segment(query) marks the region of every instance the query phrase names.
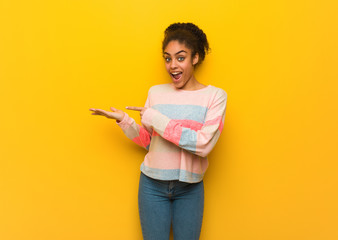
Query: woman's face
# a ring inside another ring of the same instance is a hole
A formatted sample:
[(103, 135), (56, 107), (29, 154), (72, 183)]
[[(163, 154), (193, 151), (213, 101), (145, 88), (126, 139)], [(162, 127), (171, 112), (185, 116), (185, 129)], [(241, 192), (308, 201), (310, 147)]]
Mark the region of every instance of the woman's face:
[(194, 66), (198, 61), (198, 53), (192, 59), (191, 54), (191, 50), (184, 45), (186, 44), (182, 44), (175, 40), (171, 40), (167, 45), (164, 51), (163, 55), (165, 62), (166, 69), (171, 77), (173, 83), (176, 88), (184, 89), (187, 90), (194, 84), (196, 80), (193, 75), (194, 71)]

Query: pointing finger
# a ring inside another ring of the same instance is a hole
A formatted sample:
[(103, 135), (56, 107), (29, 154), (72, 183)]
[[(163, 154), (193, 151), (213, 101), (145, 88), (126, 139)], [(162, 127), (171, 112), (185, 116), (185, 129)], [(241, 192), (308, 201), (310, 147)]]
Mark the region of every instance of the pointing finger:
[(137, 111), (141, 111), (145, 108), (141, 107), (128, 106), (129, 107), (125, 107), (127, 108), (125, 109)]

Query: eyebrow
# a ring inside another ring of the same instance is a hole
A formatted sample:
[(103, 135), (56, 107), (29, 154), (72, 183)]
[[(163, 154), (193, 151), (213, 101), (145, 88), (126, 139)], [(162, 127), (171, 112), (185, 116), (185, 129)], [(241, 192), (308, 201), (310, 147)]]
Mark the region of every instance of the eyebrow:
[[(188, 53), (184, 50), (182, 50), (178, 52), (174, 55), (177, 55), (182, 52)], [(169, 53), (165, 52), (163, 53), (169, 55), (171, 55)]]

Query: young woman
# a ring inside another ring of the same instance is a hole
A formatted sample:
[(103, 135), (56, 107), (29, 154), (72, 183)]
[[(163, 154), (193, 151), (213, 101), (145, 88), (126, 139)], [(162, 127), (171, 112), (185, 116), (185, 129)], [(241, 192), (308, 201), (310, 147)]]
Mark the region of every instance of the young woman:
[(174, 240), (190, 240), (199, 239), (202, 223), (204, 204), (204, 194), (203, 177), (208, 166), (207, 156), (215, 145), (222, 131), (225, 115), (227, 96), (225, 91), (211, 85), (206, 86), (199, 82), (194, 75), (195, 68), (202, 63), (209, 49), (209, 45), (206, 36), (202, 30), (192, 23), (176, 23), (171, 25), (166, 29), (162, 47), (164, 61), (166, 69), (171, 79), (171, 83), (156, 85), (150, 88), (146, 102), (144, 107), (126, 107), (127, 109), (139, 111), (142, 125), (139, 125), (123, 111), (111, 107), (111, 111), (91, 108), (92, 114), (104, 116), (108, 118), (115, 119), (117, 124), (132, 141), (148, 150), (141, 167), (141, 173), (139, 185), (139, 212), (144, 240), (168, 240), (172, 224)]

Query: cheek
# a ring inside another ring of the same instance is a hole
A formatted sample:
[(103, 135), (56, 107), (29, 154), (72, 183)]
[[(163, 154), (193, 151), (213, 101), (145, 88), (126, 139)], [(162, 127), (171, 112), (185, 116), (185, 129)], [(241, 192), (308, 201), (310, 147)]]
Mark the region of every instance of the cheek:
[(183, 71), (187, 73), (191, 72), (191, 70), (192, 66), (190, 62), (186, 61), (188, 62), (182, 63), (181, 68), (185, 70)]
[(165, 63), (165, 67), (168, 73), (170, 70), (170, 65), (167, 63)]

